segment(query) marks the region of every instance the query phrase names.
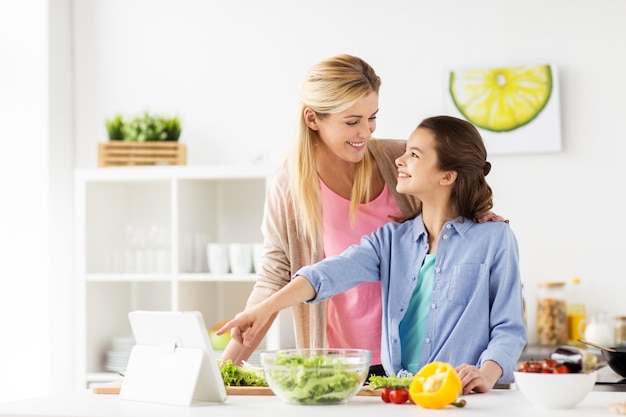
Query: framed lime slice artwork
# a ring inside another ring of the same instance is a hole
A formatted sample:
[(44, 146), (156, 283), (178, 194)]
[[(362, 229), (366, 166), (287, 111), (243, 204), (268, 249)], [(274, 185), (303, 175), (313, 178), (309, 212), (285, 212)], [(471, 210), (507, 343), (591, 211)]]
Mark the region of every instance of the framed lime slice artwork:
[(502, 67), (495, 68), (451, 70), (447, 74), (447, 113), (461, 117), (473, 123), (481, 132), (490, 153), (542, 152), (560, 150), (561, 140), (557, 69), (551, 64)]
[(530, 67), (515, 67), (480, 70), (453, 71), (450, 75), (449, 87), (451, 96), (456, 106), (465, 117), (479, 127), (496, 132), (503, 132), (513, 130), (528, 123), (537, 117), (549, 101), (552, 91), (552, 77), (550, 65), (539, 65)]

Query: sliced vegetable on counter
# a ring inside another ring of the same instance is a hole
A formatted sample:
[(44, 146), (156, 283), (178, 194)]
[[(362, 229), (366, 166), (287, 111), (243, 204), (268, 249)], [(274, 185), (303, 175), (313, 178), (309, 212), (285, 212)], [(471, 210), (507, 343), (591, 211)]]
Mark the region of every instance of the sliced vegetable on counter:
[(372, 389), (383, 388), (403, 388), (408, 389), (412, 381), (412, 377), (404, 376), (399, 377), (394, 375), (390, 376), (381, 376), (373, 375), (369, 377), (369, 384)]
[(409, 388), (409, 394), (413, 401), (424, 408), (439, 409), (449, 405), (453, 405), (461, 407), (465, 405), (465, 400), (457, 402), (457, 400), (462, 391), (462, 383), (456, 371), (449, 363), (441, 362), (433, 362), (424, 366), (414, 377)]
[(372, 375), (369, 379), (369, 385), (371, 389), (381, 389), (381, 398), (384, 402), (398, 404), (403, 404), (410, 400), (408, 389), (412, 381), (412, 377), (402, 376), (380, 376)]
[(267, 387), (268, 385), (265, 379), (263, 371), (261, 368), (254, 367), (246, 362), (243, 362), (243, 366), (238, 366), (233, 363), (232, 360), (229, 360), (221, 366), (221, 373), (225, 386), (258, 386)]
[(397, 404), (402, 404), (408, 402), (419, 405), (425, 408), (442, 408), (448, 405), (462, 407), (466, 404), (465, 400), (456, 401), (462, 390), (462, 383), (457, 373), (450, 364), (442, 362), (434, 362), (424, 366), (415, 376), (371, 376), (368, 381), (371, 389), (381, 390), (381, 399), (385, 402)]

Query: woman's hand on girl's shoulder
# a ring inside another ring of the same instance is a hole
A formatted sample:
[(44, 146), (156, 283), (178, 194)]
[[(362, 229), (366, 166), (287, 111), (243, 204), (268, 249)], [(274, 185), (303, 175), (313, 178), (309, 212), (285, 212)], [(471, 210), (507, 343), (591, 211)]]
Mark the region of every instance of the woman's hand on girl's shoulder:
[(478, 216), (473, 220), (478, 223), (482, 223), (490, 221), (499, 222), (504, 222), (508, 224), (509, 224), (509, 220), (499, 215), (498, 215), (491, 211), (489, 211), (484, 214)]

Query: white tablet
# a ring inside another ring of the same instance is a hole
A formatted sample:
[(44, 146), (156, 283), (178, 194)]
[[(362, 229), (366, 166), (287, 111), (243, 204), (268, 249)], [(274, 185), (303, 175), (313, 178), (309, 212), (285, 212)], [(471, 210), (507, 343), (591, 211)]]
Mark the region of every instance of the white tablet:
[(136, 344), (131, 354), (120, 393), (120, 398), (125, 399), (183, 405), (201, 402), (224, 402), (227, 397), (226, 391), (202, 315), (197, 311), (174, 312), (170, 311), (135, 311), (128, 314)]

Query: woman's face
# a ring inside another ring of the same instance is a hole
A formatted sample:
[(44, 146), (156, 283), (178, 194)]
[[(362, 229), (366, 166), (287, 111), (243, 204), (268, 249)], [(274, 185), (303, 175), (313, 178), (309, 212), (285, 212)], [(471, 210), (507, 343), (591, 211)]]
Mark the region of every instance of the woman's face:
[(363, 159), (365, 152), (365, 144), (370, 138), (376, 127), (376, 115), (378, 111), (378, 93), (372, 92), (342, 112), (333, 114), (320, 118), (309, 108), (305, 109), (305, 119), (309, 128), (318, 132), (319, 140), (317, 147), (318, 156), (332, 155), (345, 161), (356, 163)]
[(418, 128), (411, 135), (407, 143), (405, 153), (396, 159), (396, 164), (398, 168), (398, 181), (396, 189), (400, 193), (416, 195), (421, 199), (425, 198), (431, 193), (440, 189), (440, 181), (446, 173), (438, 168), (438, 158), (435, 149), (435, 140), (433, 135), (430, 130)]

